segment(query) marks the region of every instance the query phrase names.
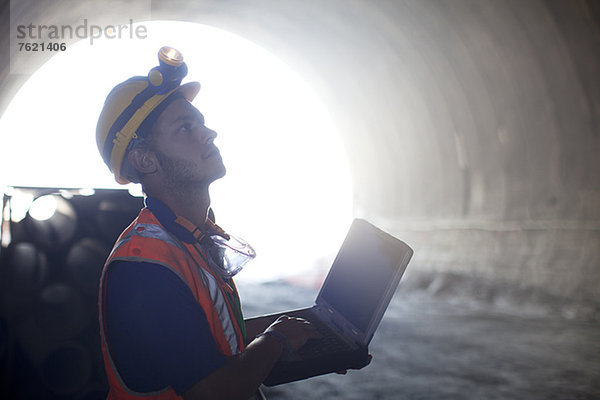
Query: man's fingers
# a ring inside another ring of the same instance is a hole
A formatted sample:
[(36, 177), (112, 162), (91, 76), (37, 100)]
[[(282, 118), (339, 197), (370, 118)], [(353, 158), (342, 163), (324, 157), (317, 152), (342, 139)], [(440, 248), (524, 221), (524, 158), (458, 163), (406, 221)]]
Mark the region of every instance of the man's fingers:
[(304, 321), (303, 325), (303, 329), (307, 332), (310, 339), (319, 339), (323, 337), (323, 335), (317, 330), (315, 326), (308, 321), (306, 320), (302, 320)]

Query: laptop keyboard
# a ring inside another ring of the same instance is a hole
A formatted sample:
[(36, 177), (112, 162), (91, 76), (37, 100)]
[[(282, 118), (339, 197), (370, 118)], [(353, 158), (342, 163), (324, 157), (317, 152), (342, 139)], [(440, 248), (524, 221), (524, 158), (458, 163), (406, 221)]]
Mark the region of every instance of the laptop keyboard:
[(303, 347), (296, 351), (296, 355), (302, 358), (310, 358), (319, 357), (327, 354), (331, 354), (346, 351), (350, 349), (350, 346), (345, 342), (342, 339), (323, 323), (312, 315), (308, 310), (301, 310), (302, 312), (293, 313), (293, 316), (303, 318), (309, 321), (323, 337), (319, 339), (310, 339)]

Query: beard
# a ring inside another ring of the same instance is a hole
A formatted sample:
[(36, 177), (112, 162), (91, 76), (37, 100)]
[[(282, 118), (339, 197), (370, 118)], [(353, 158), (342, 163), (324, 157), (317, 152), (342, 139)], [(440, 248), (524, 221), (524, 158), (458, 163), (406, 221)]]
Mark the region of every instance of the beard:
[(193, 192), (199, 189), (205, 189), (215, 180), (221, 178), (225, 173), (225, 169), (222, 163), (220, 169), (212, 174), (207, 171), (203, 173), (202, 168), (195, 162), (167, 156), (161, 150), (153, 149), (158, 161), (162, 168), (166, 178), (166, 184), (170, 190), (181, 194)]

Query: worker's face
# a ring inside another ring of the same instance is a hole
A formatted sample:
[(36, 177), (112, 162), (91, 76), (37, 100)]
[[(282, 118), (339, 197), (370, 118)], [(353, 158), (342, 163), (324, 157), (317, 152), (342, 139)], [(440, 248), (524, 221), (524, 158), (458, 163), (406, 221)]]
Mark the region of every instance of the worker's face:
[(184, 98), (174, 100), (161, 114), (154, 125), (154, 137), (152, 143), (152, 149), (156, 155), (161, 169), (166, 179), (167, 184), (179, 187), (206, 185), (225, 175), (225, 168), (219, 151), (213, 142), (217, 135), (215, 131), (208, 128), (204, 125), (204, 116), (190, 103)]

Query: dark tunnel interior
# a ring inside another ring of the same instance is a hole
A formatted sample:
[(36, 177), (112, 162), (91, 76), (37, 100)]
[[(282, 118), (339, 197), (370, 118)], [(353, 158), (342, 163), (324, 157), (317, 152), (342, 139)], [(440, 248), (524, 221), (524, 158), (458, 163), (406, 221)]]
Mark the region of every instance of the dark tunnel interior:
[[(352, 182), (353, 217), (364, 218), (411, 245), (415, 254), (371, 346), (372, 365), (344, 376), (329, 375), (265, 390), (268, 398), (405, 399), (512, 399), (591, 399), (600, 397), (600, 98), (600, 2), (593, 0), (459, 0), (447, 1), (419, 0), (241, 1), (130, 1), (3, 1), (1, 15), (0, 114), (32, 74), (15, 71), (9, 64), (20, 56), (11, 41), (11, 19), (76, 24), (84, 17), (106, 24), (161, 20), (186, 21), (213, 26), (243, 37), (273, 53), (307, 80), (322, 100), (340, 130)], [(58, 225), (37, 224), (31, 217), (12, 225), (4, 213), (3, 236), (11, 229), (12, 244), (1, 249), (0, 362), (2, 366), (1, 398), (96, 399), (106, 396), (106, 384), (96, 347), (95, 270), (88, 271), (90, 259), (100, 265), (118, 232), (136, 215), (140, 200), (119, 191), (99, 191), (92, 197), (50, 190), (30, 189), (36, 195), (61, 192)], [(288, 281), (240, 284), (244, 310), (249, 316), (312, 304), (317, 288)], [(33, 72), (53, 55), (39, 53), (28, 67)], [(3, 210), (10, 207), (10, 194), (4, 195)], [(100, 239), (90, 239), (91, 231), (103, 233)]]

